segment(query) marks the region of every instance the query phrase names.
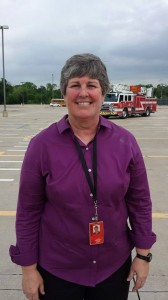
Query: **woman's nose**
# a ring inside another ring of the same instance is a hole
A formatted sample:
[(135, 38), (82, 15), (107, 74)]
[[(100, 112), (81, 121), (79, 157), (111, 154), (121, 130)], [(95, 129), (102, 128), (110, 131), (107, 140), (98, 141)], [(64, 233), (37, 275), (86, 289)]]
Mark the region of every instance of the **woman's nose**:
[(79, 92), (79, 96), (84, 97), (88, 96), (88, 91), (86, 87), (81, 87)]

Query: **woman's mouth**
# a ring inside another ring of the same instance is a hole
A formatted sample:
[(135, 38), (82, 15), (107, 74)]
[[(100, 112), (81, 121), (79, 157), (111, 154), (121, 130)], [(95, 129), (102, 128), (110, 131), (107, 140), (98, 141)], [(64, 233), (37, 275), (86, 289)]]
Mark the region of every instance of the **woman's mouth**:
[(79, 102), (75, 102), (80, 106), (87, 106), (93, 103), (90, 101), (81, 101)]

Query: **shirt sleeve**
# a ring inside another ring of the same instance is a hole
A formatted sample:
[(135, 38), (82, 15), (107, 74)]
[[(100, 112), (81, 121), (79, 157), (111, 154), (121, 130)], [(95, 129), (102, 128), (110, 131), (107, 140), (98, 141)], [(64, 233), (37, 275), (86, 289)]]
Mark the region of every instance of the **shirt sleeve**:
[(37, 147), (36, 143), (32, 140), (29, 145), (23, 163), (21, 172), (20, 181), (18, 201), (16, 216), (16, 246), (11, 246), (9, 250), (10, 255), (13, 262), (19, 265), (26, 266), (34, 264), (38, 261), (38, 240), (41, 214), (45, 203), (45, 178), (42, 174), (41, 161), (42, 156), (42, 152), (39, 146)]
[(129, 218), (129, 222), (131, 227), (130, 236), (135, 246), (142, 249), (150, 249), (153, 244), (155, 243), (156, 239), (156, 235), (152, 231), (152, 205), (148, 181), (147, 174), (142, 154), (138, 145), (135, 139), (131, 149), (132, 153), (132, 157), (127, 171), (130, 173), (130, 182), (128, 190), (126, 196), (126, 201), (128, 210)]

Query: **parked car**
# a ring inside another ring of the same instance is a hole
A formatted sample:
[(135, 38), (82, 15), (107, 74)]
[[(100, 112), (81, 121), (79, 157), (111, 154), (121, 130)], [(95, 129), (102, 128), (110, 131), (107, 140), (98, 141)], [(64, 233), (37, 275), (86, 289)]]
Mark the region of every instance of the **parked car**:
[(61, 105), (57, 103), (50, 103), (49, 106), (54, 107), (61, 107)]

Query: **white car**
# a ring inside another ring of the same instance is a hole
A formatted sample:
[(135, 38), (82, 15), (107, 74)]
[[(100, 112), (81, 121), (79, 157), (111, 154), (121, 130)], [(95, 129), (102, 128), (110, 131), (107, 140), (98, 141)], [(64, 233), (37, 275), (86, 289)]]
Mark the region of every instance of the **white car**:
[(49, 106), (54, 107), (61, 107), (61, 105), (57, 103), (50, 103)]

